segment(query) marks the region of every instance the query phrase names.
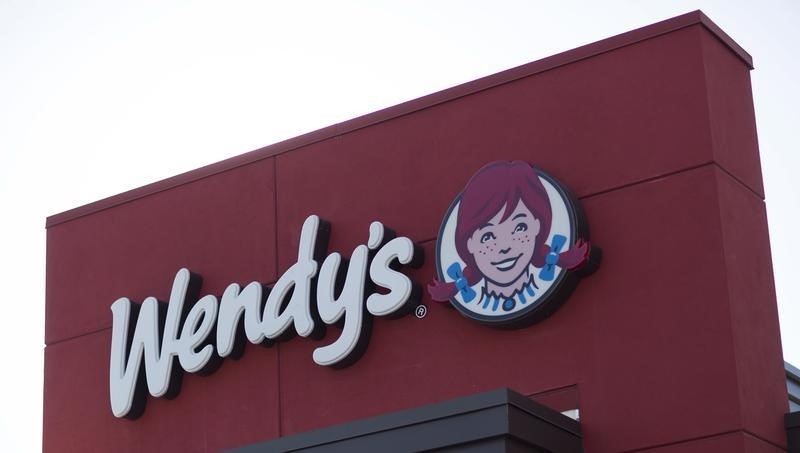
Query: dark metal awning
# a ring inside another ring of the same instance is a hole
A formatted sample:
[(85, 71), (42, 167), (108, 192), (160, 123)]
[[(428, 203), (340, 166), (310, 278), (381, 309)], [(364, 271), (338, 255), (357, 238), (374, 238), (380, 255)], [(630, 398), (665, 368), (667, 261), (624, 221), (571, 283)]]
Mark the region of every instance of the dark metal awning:
[(284, 452), (289, 451), (320, 452), (342, 452), (379, 451), (383, 453), (397, 451), (422, 451), (426, 450), (500, 452), (521, 451), (583, 452), (580, 423), (556, 411), (536, 403), (509, 389), (500, 389), (492, 391), (316, 430), (234, 449), (230, 453)]

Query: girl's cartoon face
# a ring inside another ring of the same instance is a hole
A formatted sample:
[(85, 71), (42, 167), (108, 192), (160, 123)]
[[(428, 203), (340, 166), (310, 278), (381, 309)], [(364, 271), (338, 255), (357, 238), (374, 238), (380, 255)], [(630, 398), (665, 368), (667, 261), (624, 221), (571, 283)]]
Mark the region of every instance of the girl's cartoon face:
[(501, 221), (505, 208), (501, 208), (487, 223), (479, 227), (467, 240), (467, 249), (473, 256), (478, 269), (485, 278), (494, 283), (501, 286), (507, 286), (513, 284), (525, 273), (532, 258), (536, 237), (540, 231), (540, 222), (533, 215), (523, 202), (519, 201), (513, 212), (505, 220)]

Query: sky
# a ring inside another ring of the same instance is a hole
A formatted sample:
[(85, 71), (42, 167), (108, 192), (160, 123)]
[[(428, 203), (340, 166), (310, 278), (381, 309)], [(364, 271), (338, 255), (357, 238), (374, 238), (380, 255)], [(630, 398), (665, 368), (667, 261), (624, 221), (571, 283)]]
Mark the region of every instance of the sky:
[(85, 1), (0, 0), (0, 256), (0, 283), (5, 290), (0, 321), (0, 342), (6, 355), (0, 382), (5, 391), (4, 411), (0, 411), (0, 436), (7, 451), (40, 451), (41, 443), (42, 382), (44, 339), (45, 217), (345, 120), (700, 8), (754, 57), (755, 70), (751, 72), (785, 360), (800, 366), (800, 289), (793, 285), (800, 246), (793, 233), (800, 230), (800, 158), (793, 133), (800, 122), (797, 49), (800, 39), (800, 3), (788, 1), (534, 1), (262, 1)]

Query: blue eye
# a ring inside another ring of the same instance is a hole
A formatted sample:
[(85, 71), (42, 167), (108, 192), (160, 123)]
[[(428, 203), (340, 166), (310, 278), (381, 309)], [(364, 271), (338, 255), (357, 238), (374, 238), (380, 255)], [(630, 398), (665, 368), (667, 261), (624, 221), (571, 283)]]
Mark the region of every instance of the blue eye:
[(528, 227), (526, 223), (522, 222), (518, 224), (517, 224), (513, 232), (514, 233), (527, 231), (528, 229)]
[(490, 240), (492, 240), (496, 238), (494, 234), (490, 232), (489, 232), (482, 234), (480, 241), (482, 243), (484, 243)]

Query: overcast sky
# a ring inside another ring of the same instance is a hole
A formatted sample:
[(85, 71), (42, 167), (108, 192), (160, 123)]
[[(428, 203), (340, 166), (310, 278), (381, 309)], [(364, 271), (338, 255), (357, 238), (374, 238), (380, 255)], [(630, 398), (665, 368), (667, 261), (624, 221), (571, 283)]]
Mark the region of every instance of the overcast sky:
[(754, 57), (753, 85), (785, 359), (800, 365), (800, 290), (791, 282), (798, 271), (800, 216), (800, 159), (794, 133), (800, 123), (797, 48), (800, 43), (800, 5), (789, 1), (605, 1), (601, 2), (471, 1), (334, 2), (72, 1), (0, 0), (0, 257), (0, 281), (4, 290), (0, 337), (6, 357), (0, 379), (6, 393), (0, 417), (0, 436), (7, 451), (40, 451), (44, 307), (45, 217), (334, 123), (700, 8)]

